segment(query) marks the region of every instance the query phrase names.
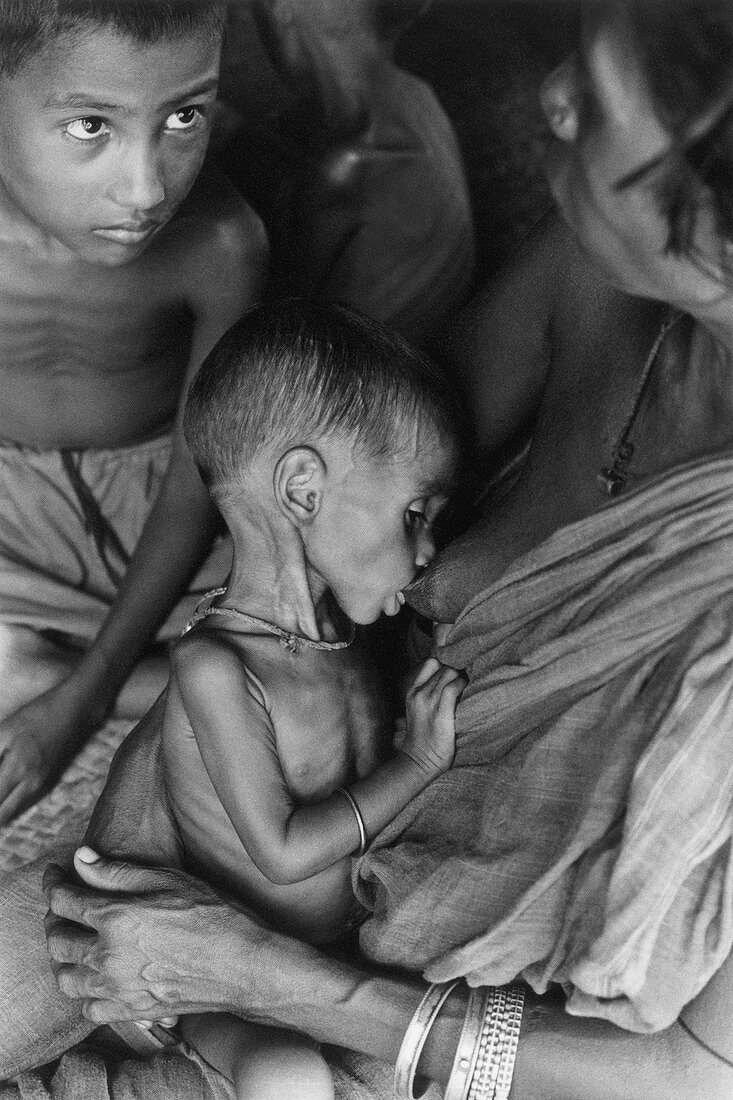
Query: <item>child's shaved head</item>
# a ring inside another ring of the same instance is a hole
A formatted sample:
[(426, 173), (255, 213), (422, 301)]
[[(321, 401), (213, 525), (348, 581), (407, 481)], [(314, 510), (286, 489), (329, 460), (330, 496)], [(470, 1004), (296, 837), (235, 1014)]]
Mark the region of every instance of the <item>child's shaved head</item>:
[(224, 0), (0, 0), (0, 73), (11, 76), (31, 57), (53, 43), (63, 34), (93, 27), (109, 28), (145, 45), (166, 39), (207, 30), (213, 37), (221, 36), (226, 19), (226, 5)]
[(227, 489), (264, 448), (284, 451), (293, 446), (312, 445), (330, 434), (348, 439), (364, 457), (389, 459), (411, 445), (418, 422), (457, 447), (464, 426), (462, 411), (454, 390), (436, 367), (393, 332), (343, 306), (291, 299), (263, 304), (248, 312), (222, 339), (206, 359), (190, 389), (184, 411), (184, 432), (192, 454), (214, 498)]

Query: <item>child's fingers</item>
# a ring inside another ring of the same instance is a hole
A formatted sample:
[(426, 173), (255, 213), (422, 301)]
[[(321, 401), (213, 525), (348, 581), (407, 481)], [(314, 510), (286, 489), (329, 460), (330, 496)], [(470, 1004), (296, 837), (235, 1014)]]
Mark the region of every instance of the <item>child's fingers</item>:
[(413, 693), (422, 687), (427, 681), (444, 667), (436, 658), (430, 657), (422, 664), (414, 675), (408, 690), (408, 694)]
[(454, 678), (444, 685), (440, 697), (437, 708), (439, 716), (445, 716), (454, 715), (457, 704), (466, 686), (467, 681), (462, 675), (457, 674)]
[(424, 699), (434, 699), (435, 702), (447, 685), (458, 680), (462, 681), (462, 674), (451, 667), (435, 662), (437, 666), (428, 678), (416, 689), (415, 694), (419, 694)]

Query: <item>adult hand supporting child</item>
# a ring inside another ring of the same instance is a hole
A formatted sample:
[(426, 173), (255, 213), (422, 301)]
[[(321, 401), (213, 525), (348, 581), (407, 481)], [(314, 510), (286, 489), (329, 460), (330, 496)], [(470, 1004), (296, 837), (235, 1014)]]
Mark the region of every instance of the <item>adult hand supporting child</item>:
[[(83, 885), (69, 884), (66, 872), (52, 863), (43, 878), (51, 909), (45, 921), (48, 944), (59, 987), (68, 997), (81, 999), (83, 1014), (94, 1023), (142, 1019), (159, 1020), (172, 1014), (205, 1010), (212, 1004), (233, 1008), (240, 1000), (227, 987), (228, 952), (240, 954), (243, 942), (250, 942), (253, 951), (266, 952), (273, 933), (245, 910), (227, 903), (211, 886), (181, 871), (145, 868), (126, 862), (108, 861), (86, 846), (77, 852), (74, 865)], [(247, 989), (252, 997), (253, 1018), (268, 1022), (266, 1007), (272, 996), (271, 981), (258, 981), (255, 969)]]
[[(159, 1019), (181, 1012), (241, 1007), (245, 988), (248, 1016), (263, 1023), (271, 1021), (268, 1007), (277, 1003), (276, 974), (284, 952), (307, 955), (312, 949), (276, 934), (245, 909), (207, 884), (178, 869), (181, 845), (165, 794), (160, 733), (164, 702), (163, 696), (118, 749), (105, 790), (96, 807), (81, 853), (75, 858), (76, 881), (72, 882), (67, 871), (51, 864), (45, 875), (44, 886), (51, 907), (45, 921), (49, 950), (61, 988), (69, 997), (82, 999), (85, 1017), (95, 1022), (129, 1019)], [(249, 954), (253, 963), (241, 990), (231, 980), (233, 958), (246, 965)], [(124, 858), (132, 849), (152, 866), (143, 867)], [(90, 862), (91, 851), (109, 853), (118, 859), (102, 857)]]

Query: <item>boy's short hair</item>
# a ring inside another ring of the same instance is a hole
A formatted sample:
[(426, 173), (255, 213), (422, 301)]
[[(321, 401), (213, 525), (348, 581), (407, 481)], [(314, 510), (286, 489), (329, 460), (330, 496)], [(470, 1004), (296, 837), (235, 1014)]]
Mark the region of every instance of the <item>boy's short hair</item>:
[(437, 367), (392, 331), (344, 306), (310, 302), (304, 299), (286, 299), (262, 304), (247, 312), (221, 339), (202, 365), (189, 390), (182, 419), (185, 437), (202, 477), (215, 498), (240, 476), (263, 449), (315, 445), (330, 433), (350, 440), (363, 456), (376, 459), (396, 457), (413, 442), (417, 417), (459, 452), (465, 433), (464, 415), (455, 390)]
[(142, 44), (148, 44), (200, 31), (209, 32), (213, 39), (222, 36), (227, 14), (226, 0), (0, 0), (0, 74), (12, 77), (30, 58), (57, 40), (60, 35), (91, 27), (110, 28)]

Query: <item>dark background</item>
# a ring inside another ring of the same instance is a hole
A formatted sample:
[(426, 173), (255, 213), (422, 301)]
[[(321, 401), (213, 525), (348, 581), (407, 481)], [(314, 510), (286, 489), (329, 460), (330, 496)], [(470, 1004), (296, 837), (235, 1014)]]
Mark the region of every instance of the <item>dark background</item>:
[[(538, 102), (538, 89), (543, 78), (572, 47), (576, 32), (576, 6), (569, 0), (437, 0), (401, 35), (396, 52), (396, 61), (430, 83), (454, 125), (464, 157), (474, 211), (477, 239), (477, 283), (487, 279), (550, 203), (541, 170), (542, 151), (547, 130)], [(274, 73), (262, 49), (251, 17), (244, 6), (230, 34), (224, 63), (222, 97), (244, 121), (245, 134), (231, 143), (224, 132), (215, 143), (216, 157), (268, 223), (276, 216), (296, 160), (318, 138), (309, 131), (302, 112)]]

